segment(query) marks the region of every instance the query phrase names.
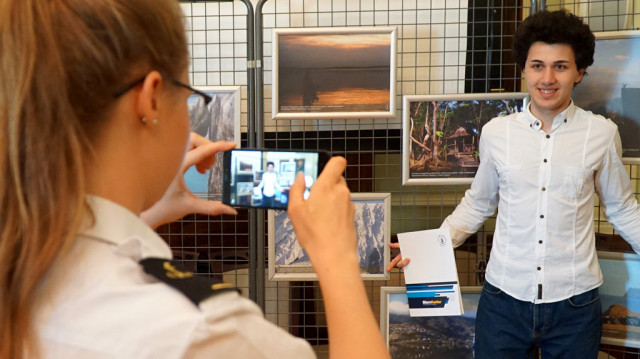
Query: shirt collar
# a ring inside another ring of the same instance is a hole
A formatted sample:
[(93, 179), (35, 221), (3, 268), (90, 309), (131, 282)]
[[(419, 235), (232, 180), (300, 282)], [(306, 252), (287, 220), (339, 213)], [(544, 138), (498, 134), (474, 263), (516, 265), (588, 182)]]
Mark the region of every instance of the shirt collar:
[[(568, 107), (560, 113), (555, 116), (552, 122), (552, 126), (551, 131), (553, 131), (561, 125), (566, 124), (570, 122), (576, 110), (576, 107), (572, 99)], [(531, 103), (529, 103), (525, 110), (526, 115), (526, 119), (530, 127), (537, 131), (542, 129), (542, 121), (540, 120), (531, 113), (530, 110)]]
[(93, 213), (95, 219), (93, 225), (80, 231), (80, 235), (112, 244), (117, 247), (116, 252), (120, 252), (126, 254), (139, 260), (148, 257), (157, 257), (171, 259), (172, 255), (170, 248), (164, 240), (160, 237), (136, 215), (124, 207), (116, 203), (100, 197), (94, 196), (87, 196), (87, 202)]

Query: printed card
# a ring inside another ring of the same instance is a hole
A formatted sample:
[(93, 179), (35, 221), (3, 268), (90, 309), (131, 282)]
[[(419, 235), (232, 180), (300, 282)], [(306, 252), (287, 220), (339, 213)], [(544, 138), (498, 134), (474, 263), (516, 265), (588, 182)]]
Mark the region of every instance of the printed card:
[(404, 269), (405, 279), (410, 312), (410, 316), (414, 317), (421, 316), (441, 316), (460, 315), (464, 313), (461, 297), (456, 265), (449, 229), (439, 229), (402, 233), (398, 234), (400, 248), (403, 258), (411, 258), (410, 262)]

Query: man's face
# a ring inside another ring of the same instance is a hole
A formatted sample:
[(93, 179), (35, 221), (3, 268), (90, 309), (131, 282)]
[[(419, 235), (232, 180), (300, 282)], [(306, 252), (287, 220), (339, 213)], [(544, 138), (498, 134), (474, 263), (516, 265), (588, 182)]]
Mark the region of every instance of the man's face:
[(273, 172), (274, 168), (274, 165), (272, 164), (268, 164), (267, 168), (268, 172)]
[(577, 70), (574, 52), (569, 44), (549, 44), (541, 42), (535, 42), (530, 47), (523, 72), (527, 85), (527, 89), (531, 99), (531, 112), (537, 117), (543, 119), (550, 119), (567, 108), (571, 100), (571, 93), (573, 86), (581, 80), (585, 69)]

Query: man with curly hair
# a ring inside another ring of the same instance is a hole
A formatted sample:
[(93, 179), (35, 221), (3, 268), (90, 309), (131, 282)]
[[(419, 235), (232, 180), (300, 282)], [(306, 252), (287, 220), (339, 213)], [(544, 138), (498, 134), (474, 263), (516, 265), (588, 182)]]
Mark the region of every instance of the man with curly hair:
[[(621, 140), (616, 125), (610, 120), (577, 107), (571, 100), (571, 91), (586, 74), (585, 69), (592, 64), (595, 45), (594, 35), (579, 17), (563, 11), (541, 11), (527, 18), (517, 29), (514, 40), (514, 54), (526, 80), (530, 101), (524, 112), (493, 119), (484, 126), (480, 142), (480, 165), (471, 187), (453, 213), (446, 218), (442, 226), (450, 230), (454, 245), (459, 245), (498, 210), (495, 232), (483, 290), (477, 311), (475, 349), (476, 358), (530, 358), (533, 346), (539, 347), (543, 358), (597, 358), (601, 334), (601, 307), (597, 291), (603, 280), (595, 248), (593, 197), (598, 194), (600, 205), (613, 228), (639, 252), (640, 248), (640, 208), (633, 193), (628, 175), (621, 160)], [(392, 263), (402, 267), (409, 262), (397, 257)]]
[(481, 168), (472, 186), (454, 213), (443, 224), (451, 229), (455, 241), (460, 243), (498, 209), (498, 217), (486, 279), (477, 314), (476, 358), (528, 358), (533, 344), (540, 348), (543, 358), (596, 358), (601, 335), (601, 307), (597, 291), (603, 279), (596, 256), (593, 202), (596, 193), (610, 223), (638, 251), (640, 247), (640, 210), (621, 160), (621, 144), (617, 126), (610, 120), (577, 107), (571, 100), (572, 89), (579, 83), (594, 60), (595, 36), (579, 17), (563, 11), (549, 12), (543, 11), (530, 16), (517, 29), (514, 40), (514, 56), (523, 73), (531, 102), (524, 112), (492, 120), (483, 128), (481, 144)]

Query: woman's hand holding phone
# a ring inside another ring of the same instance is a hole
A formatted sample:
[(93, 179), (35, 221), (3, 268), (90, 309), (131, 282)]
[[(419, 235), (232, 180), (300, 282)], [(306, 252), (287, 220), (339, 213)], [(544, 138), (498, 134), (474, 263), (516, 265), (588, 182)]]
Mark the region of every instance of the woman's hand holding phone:
[(342, 176), (346, 165), (346, 160), (341, 157), (334, 157), (329, 160), (310, 192), (309, 198), (305, 201), (303, 198), (306, 187), (303, 176), (299, 173), (290, 190), (290, 199), (288, 211), (299, 242), (306, 249), (318, 275), (325, 270), (325, 267), (334, 267), (339, 263), (358, 267), (358, 260), (356, 254), (356, 237), (354, 221), (355, 208), (350, 199), (350, 192)]
[(323, 296), (329, 332), (329, 354), (331, 358), (390, 358), (368, 301), (361, 277), (356, 249), (356, 235), (354, 219), (355, 208), (350, 199), (350, 192), (342, 175), (346, 167), (346, 160), (341, 157), (333, 157), (326, 165), (312, 188), (308, 200), (303, 199), (306, 187), (303, 177), (299, 174), (291, 188), (288, 212), (299, 242), (307, 252), (318, 276)]
[(192, 166), (196, 166), (199, 173), (205, 173), (215, 162), (215, 156), (218, 152), (229, 151), (237, 146), (234, 142), (219, 141), (213, 142), (195, 133), (191, 133), (188, 150), (183, 160), (182, 167), (160, 200), (140, 215), (143, 221), (153, 228), (179, 219), (188, 214), (194, 213), (210, 215), (230, 214), (234, 216), (238, 212), (233, 208), (217, 201), (209, 201), (196, 197), (187, 187), (184, 180), (184, 173)]

